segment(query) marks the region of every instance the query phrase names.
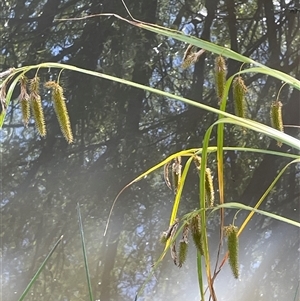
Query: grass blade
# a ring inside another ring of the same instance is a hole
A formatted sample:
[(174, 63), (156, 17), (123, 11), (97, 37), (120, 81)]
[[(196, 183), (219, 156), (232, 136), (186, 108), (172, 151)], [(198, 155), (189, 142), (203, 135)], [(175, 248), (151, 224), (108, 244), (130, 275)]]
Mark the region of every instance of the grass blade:
[(80, 206), (78, 202), (77, 204), (77, 207), (78, 219), (80, 231), (82, 247), (83, 255), (86, 274), (88, 286), (89, 296), (90, 301), (93, 301), (93, 297), (91, 283), (89, 270), (88, 265), (86, 249), (84, 238), (84, 233), (82, 221), (80, 210)]
[[(221, 205), (216, 206), (213, 210), (213, 211), (217, 210), (221, 208), (235, 209), (240, 210), (245, 210), (260, 214), (266, 216), (292, 225), (298, 227), (300, 227), (300, 223), (296, 221), (280, 216), (276, 214), (272, 213), (262, 210), (256, 209), (250, 206), (245, 205), (240, 203), (232, 202), (228, 202), (230, 203), (225, 203)], [(241, 232), (240, 230), (239, 233)]]
[(24, 299), (34, 283), (38, 277), (40, 273), (41, 273), (47, 262), (52, 255), (55, 250), (61, 241), (63, 237), (63, 234), (57, 241), (39, 268), (33, 277), (24, 291), (20, 297), (18, 301), (20, 301), (24, 300)]

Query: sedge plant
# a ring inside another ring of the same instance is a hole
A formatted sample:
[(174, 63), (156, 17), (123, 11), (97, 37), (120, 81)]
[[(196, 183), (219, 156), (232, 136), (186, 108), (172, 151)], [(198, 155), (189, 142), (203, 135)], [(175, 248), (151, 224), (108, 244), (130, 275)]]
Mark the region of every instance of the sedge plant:
[[(238, 264), (238, 240), (247, 224), (256, 213), (299, 227), (299, 222), (268, 212), (258, 209), (272, 189), (289, 166), (300, 162), (300, 156), (285, 152), (267, 150), (248, 147), (224, 147), (224, 124), (231, 124), (249, 131), (254, 131), (276, 140), (279, 145), (286, 144), (298, 152), (300, 148), (300, 140), (284, 133), (282, 123), (281, 104), (279, 100), (275, 100), (271, 106), (271, 113), (272, 127), (246, 118), (244, 97), (247, 89), (243, 80), (243, 74), (250, 73), (261, 73), (275, 78), (295, 89), (300, 90), (300, 81), (287, 74), (263, 65), (229, 49), (182, 33), (178, 31), (139, 21), (135, 19), (128, 20), (113, 14), (101, 14), (113, 16), (132, 25), (154, 33), (189, 44), (184, 56), (183, 67), (187, 67), (196, 62), (201, 54), (205, 51), (216, 55), (215, 66), (215, 81), (216, 93), (219, 98), (219, 109), (177, 95), (110, 75), (65, 64), (50, 62), (10, 69), (1, 74), (3, 79), (0, 92), (2, 111), (0, 118), (0, 129), (3, 124), (6, 112), (17, 84), (21, 85), (21, 93), (19, 97), (25, 127), (32, 111), (37, 130), (41, 136), (46, 136), (46, 131), (44, 115), (39, 88), (39, 70), (47, 68), (73, 71), (116, 82), (160, 95), (171, 101), (176, 100), (217, 115), (217, 120), (206, 131), (201, 147), (181, 151), (171, 155), (137, 177), (125, 186), (113, 202), (104, 233), (106, 235), (111, 214), (120, 194), (128, 187), (148, 175), (161, 168), (165, 168), (165, 177), (166, 183), (171, 184), (169, 173), (172, 173), (173, 187), (175, 194), (172, 210), (170, 214), (169, 228), (163, 234), (161, 240), (165, 245), (164, 250), (153, 266), (154, 271), (170, 249), (175, 264), (180, 267), (184, 264), (188, 249), (188, 241), (191, 236), (197, 251), (198, 280), (201, 300), (218, 300), (214, 288), (214, 280), (228, 258), (235, 278), (239, 277)], [(224, 186), (224, 151), (247, 152), (266, 154), (288, 158), (290, 161), (279, 173), (253, 208), (239, 203), (225, 203)], [(207, 232), (207, 221), (213, 211), (220, 211), (220, 243), (226, 239), (228, 243), (228, 251), (218, 267), (213, 270)], [(198, 209), (181, 217), (177, 215), (188, 172), (195, 165), (199, 173), (199, 205)], [(46, 88), (51, 89), (54, 107), (61, 130), (68, 143), (73, 143), (70, 121), (65, 103), (64, 92), (57, 77), (56, 81), (44, 83)], [(240, 227), (233, 225), (224, 225), (224, 209), (233, 209), (250, 211), (248, 215)], [(214, 191), (207, 159), (209, 153), (216, 153), (217, 161), (218, 197), (219, 203), (214, 202)], [(250, 67), (240, 71), (226, 79), (226, 59), (235, 60)], [(92, 296), (83, 235), (83, 227), (78, 206), (78, 211), (86, 272), (91, 300)], [(235, 114), (226, 113), (228, 94), (232, 86), (235, 105)], [(217, 145), (210, 145), (212, 130), (217, 127)], [(152, 274), (148, 278), (136, 296), (136, 301), (141, 293)], [(34, 78), (27, 78), (27, 74), (32, 70), (36, 71)], [(176, 247), (176, 239), (182, 233), (178, 251)], [(181, 157), (188, 157), (185, 165), (181, 167)], [(20, 301), (24, 298), (29, 289), (22, 294)], [(193, 53), (194, 48), (203, 49)], [(38, 278), (38, 272), (33, 278)]]

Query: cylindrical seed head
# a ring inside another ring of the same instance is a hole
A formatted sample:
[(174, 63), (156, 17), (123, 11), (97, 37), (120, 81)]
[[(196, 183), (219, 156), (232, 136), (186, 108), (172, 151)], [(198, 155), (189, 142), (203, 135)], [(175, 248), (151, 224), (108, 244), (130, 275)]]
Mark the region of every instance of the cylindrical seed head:
[(247, 90), (247, 88), (243, 80), (240, 76), (238, 76), (234, 79), (233, 84), (233, 91), (234, 105), (236, 117), (237, 116), (244, 118), (246, 117), (246, 111), (245, 94)]
[(36, 127), (40, 135), (40, 136), (44, 137), (46, 135), (46, 131), (44, 115), (42, 107), (41, 97), (37, 94), (33, 92), (32, 92), (29, 97), (30, 97), (30, 103), (33, 115), (35, 122)]
[(188, 248), (188, 243), (184, 240), (180, 240), (179, 245), (179, 249), (178, 262), (178, 266), (180, 269), (186, 260)]
[(198, 214), (193, 217), (192, 218), (190, 222), (190, 228), (193, 240), (196, 247), (200, 254), (203, 255), (204, 253), (203, 248), (202, 237), (201, 224), (200, 215)]
[(225, 232), (227, 236), (228, 249), (229, 255), (229, 264), (231, 268), (233, 274), (236, 279), (238, 279), (239, 275), (238, 253), (239, 245), (237, 233), (238, 233), (238, 228), (232, 225), (229, 226), (225, 228)]
[(222, 56), (218, 56), (215, 60), (215, 82), (217, 95), (220, 100), (222, 99), (224, 92), (225, 85), (226, 81), (226, 77), (227, 69), (225, 61), (223, 57)]
[(205, 184), (206, 196), (208, 204), (211, 207), (213, 207), (214, 203), (214, 192), (213, 181), (211, 173), (211, 170), (208, 168), (206, 168), (205, 175)]
[[(271, 126), (279, 131), (284, 132), (282, 114), (282, 102), (277, 99), (276, 101), (272, 102), (270, 115), (271, 119)], [(278, 141), (277, 144), (280, 148), (282, 146), (282, 142)]]
[(20, 96), (21, 111), (22, 113), (22, 120), (24, 124), (25, 127), (27, 127), (30, 119), (30, 108), (29, 95), (27, 93), (24, 95), (22, 95), (22, 99)]
[(30, 80), (30, 82), (29, 89), (31, 93), (35, 93), (35, 94), (39, 95), (39, 90), (40, 78), (36, 76), (34, 78)]
[(62, 132), (64, 136), (68, 143), (72, 143), (73, 141), (73, 136), (71, 128), (71, 125), (66, 105), (65, 100), (65, 98), (63, 94), (63, 89), (58, 83), (51, 81), (46, 83), (45, 82), (45, 87), (50, 88), (52, 88), (52, 98), (55, 112)]

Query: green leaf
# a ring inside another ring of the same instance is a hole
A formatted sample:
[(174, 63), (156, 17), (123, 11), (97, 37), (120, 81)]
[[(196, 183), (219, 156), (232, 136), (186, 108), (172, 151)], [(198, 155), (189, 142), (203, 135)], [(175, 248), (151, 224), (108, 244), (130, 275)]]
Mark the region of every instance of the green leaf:
[(244, 205), (244, 204), (233, 202), (229, 202), (231, 203), (227, 203), (216, 206), (212, 211), (212, 212), (217, 210), (221, 208), (233, 209), (242, 210), (252, 211), (259, 214), (287, 223), (297, 227), (300, 227), (300, 223), (296, 221), (280, 216), (276, 214), (253, 208), (254, 207)]

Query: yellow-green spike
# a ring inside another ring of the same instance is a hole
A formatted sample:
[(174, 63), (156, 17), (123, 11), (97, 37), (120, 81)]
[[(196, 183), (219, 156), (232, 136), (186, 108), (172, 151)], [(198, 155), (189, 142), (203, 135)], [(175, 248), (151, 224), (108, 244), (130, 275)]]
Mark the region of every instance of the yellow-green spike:
[[(282, 105), (281, 101), (277, 100), (273, 102), (272, 102), (270, 115), (271, 117), (271, 126), (279, 131), (284, 132), (282, 116)], [(278, 141), (277, 144), (280, 148), (282, 146), (282, 142)]]
[(239, 247), (239, 243), (237, 234), (238, 232), (238, 228), (232, 225), (229, 226), (225, 228), (225, 232), (227, 236), (228, 249), (229, 255), (229, 264), (231, 268), (233, 274), (236, 279), (238, 279), (239, 275), (238, 253)]
[(222, 56), (218, 56), (215, 60), (215, 78), (216, 92), (219, 99), (221, 100), (223, 96), (224, 92), (225, 85), (226, 81), (226, 77), (227, 69), (225, 61), (223, 57)]
[(247, 90), (247, 88), (243, 80), (240, 76), (238, 76), (234, 79), (233, 84), (233, 94), (234, 102), (235, 114), (240, 117), (245, 118), (246, 116), (246, 111), (245, 94)]
[(193, 240), (196, 247), (200, 254), (203, 255), (204, 253), (203, 248), (202, 237), (201, 224), (200, 215), (198, 214), (191, 219), (190, 224), (190, 228)]
[(33, 92), (30, 95), (30, 103), (33, 115), (35, 122), (36, 127), (39, 133), (42, 137), (46, 136), (46, 129), (44, 115), (42, 107), (41, 97), (37, 94)]

